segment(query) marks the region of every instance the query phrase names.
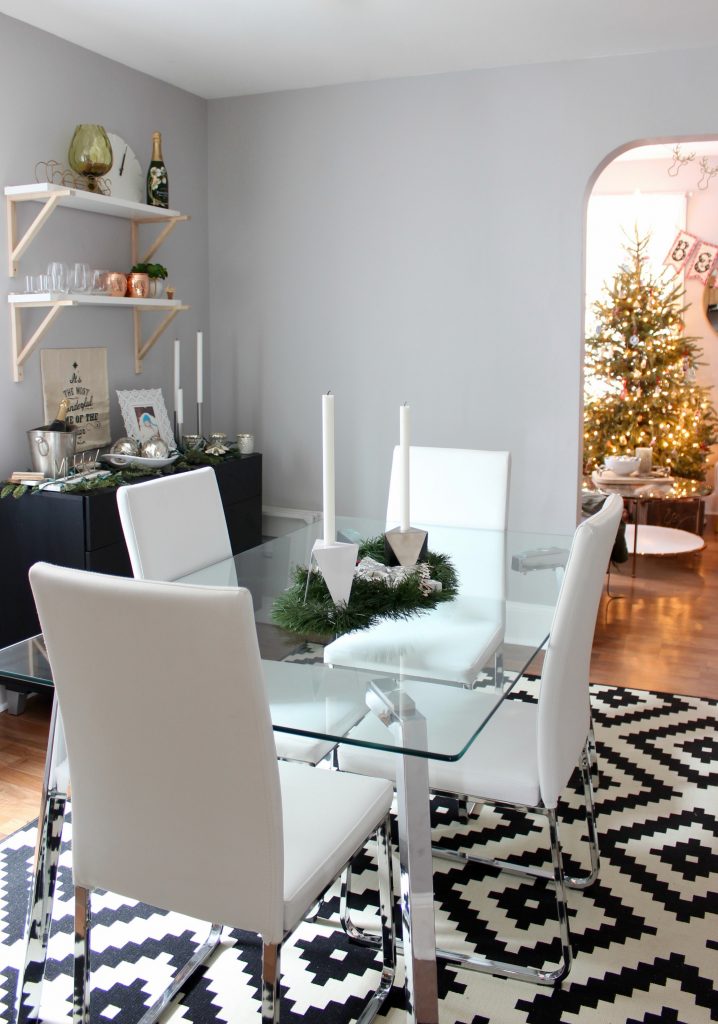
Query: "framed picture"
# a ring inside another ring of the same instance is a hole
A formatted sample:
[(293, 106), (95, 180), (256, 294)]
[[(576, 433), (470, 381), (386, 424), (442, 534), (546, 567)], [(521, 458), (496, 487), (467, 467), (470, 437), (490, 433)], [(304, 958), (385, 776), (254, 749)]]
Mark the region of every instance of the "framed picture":
[(133, 438), (141, 443), (157, 436), (161, 437), (172, 450), (176, 445), (161, 389), (117, 391), (118, 398), (127, 436)]
[(107, 356), (107, 348), (46, 349), (41, 352), (41, 365), (44, 411), (44, 422), (49, 423), (56, 417), (60, 400), (66, 399), (68, 403), (67, 422), (76, 434), (76, 451), (88, 451), (101, 448), (111, 442)]

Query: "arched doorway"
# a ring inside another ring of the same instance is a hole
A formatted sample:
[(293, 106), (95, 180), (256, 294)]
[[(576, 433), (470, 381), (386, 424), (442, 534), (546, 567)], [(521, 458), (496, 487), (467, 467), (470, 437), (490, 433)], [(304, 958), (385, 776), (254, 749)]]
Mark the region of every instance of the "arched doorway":
[[(596, 176), (588, 202), (586, 240), (586, 336), (590, 337), (596, 327), (594, 304), (627, 257), (625, 245), (637, 232), (640, 237), (650, 236), (645, 255), (655, 276), (662, 274), (664, 260), (681, 230), (702, 243), (718, 244), (718, 140), (682, 140), (648, 145), (632, 145), (606, 162)], [(702, 281), (689, 273), (681, 275), (685, 292), (684, 336), (694, 338), (701, 352), (700, 365), (689, 370), (698, 384), (714, 388), (713, 403), (718, 401), (718, 334), (713, 322), (718, 326), (718, 290), (714, 273)], [(718, 495), (713, 494), (705, 501), (708, 514), (718, 513)], [(712, 484), (715, 472), (712, 453), (706, 479)], [(589, 439), (584, 455), (591, 456)]]

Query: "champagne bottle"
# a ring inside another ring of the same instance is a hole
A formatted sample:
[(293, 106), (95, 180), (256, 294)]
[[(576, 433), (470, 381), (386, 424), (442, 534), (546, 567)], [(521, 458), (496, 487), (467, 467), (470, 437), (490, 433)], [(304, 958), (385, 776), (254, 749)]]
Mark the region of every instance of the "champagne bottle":
[(152, 138), (152, 156), (147, 173), (146, 200), (149, 205), (164, 208), (169, 208), (168, 179), (167, 170), (163, 160), (161, 142), (161, 132), (154, 132)]
[(69, 404), (68, 399), (62, 399), (59, 404), (58, 410), (55, 420), (39, 429), (47, 431), (69, 432), (74, 428), (66, 422), (66, 417), (68, 412)]

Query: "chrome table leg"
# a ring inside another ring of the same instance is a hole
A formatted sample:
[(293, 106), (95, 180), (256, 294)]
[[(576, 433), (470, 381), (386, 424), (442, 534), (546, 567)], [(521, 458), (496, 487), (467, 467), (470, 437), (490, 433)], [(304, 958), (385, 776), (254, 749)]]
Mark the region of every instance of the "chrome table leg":
[[(412, 1024), (438, 1024), (439, 1016), (430, 815), (428, 764), (427, 758), (414, 756), (397, 757), (397, 798), (403, 952), (405, 962), (407, 1017)], [(373, 690), (379, 700), (367, 701), (375, 712), (400, 738), (400, 745), (418, 750), (427, 749), (427, 723), (408, 695), (385, 690), (374, 683)]]
[(16, 1005), (16, 1024), (26, 1024), (37, 1019), (39, 1008), (52, 914), (53, 902), (67, 794), (65, 784), (59, 786), (57, 766), (64, 752), (59, 752), (58, 733), (59, 721), (57, 701), (55, 697), (53, 704), (40, 806), (32, 882), (26, 922), (24, 962), (18, 977)]

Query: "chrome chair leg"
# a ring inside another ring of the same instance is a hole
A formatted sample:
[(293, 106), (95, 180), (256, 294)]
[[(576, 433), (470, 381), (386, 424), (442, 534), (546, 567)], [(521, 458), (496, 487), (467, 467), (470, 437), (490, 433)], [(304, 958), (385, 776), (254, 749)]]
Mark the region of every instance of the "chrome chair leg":
[(367, 1002), (356, 1024), (369, 1024), (376, 1017), (393, 985), (396, 965), (396, 937), (394, 919), (392, 852), (390, 822), (388, 817), (376, 834), (379, 889), (380, 934), (378, 943), (381, 947), (382, 955), (382, 969), (380, 983)]
[(554, 875), (554, 883), (556, 895), (556, 904), (562, 950), (562, 959), (563, 969), (558, 972), (553, 979), (553, 983), (557, 983), (570, 972), (572, 961), (572, 950), (568, 917), (568, 910), (566, 896), (565, 879), (562, 862), (562, 853), (559, 839), (557, 815), (555, 809), (547, 811), (548, 824)]
[(262, 1024), (279, 1024), (279, 993), (281, 965), (281, 943), (263, 943), (262, 950), (262, 995), (261, 1014)]
[[(75, 944), (74, 969), (73, 1024), (90, 1024), (90, 945), (91, 923), (91, 891), (81, 886), (75, 886)], [(169, 986), (145, 1012), (138, 1024), (154, 1024), (194, 972), (207, 960), (218, 944), (222, 933), (222, 926), (213, 924), (206, 940), (174, 976)]]
[[(477, 954), (463, 954), (440, 948), (436, 950), (437, 959), (475, 971), (543, 985), (556, 985), (566, 977), (571, 968), (572, 956), (566, 897), (567, 879), (564, 874), (561, 849), (559, 841), (556, 811), (540, 808), (529, 808), (547, 817), (552, 861), (551, 869), (530, 868), (510, 861), (478, 857), (470, 854), (433, 847), (431, 853), (442, 858), (464, 864), (471, 862), (489, 866), (522, 877), (540, 878), (554, 884), (561, 956), (555, 968), (546, 969), (529, 967), (514, 962), (494, 960)], [(352, 920), (348, 904), (351, 885), (351, 865), (349, 865), (342, 880), (341, 911), (342, 927), (351, 941), (373, 947), (380, 946), (380, 935), (358, 928)], [(592, 806), (587, 804), (592, 868), (590, 875), (572, 880), (575, 888), (586, 888), (596, 878), (598, 869), (598, 848)], [(590, 797), (590, 774), (587, 769), (583, 773), (588, 801)], [(399, 951), (403, 951), (403, 944), (400, 940), (396, 943)]]
[[(342, 928), (350, 940), (366, 946), (382, 948), (382, 973), (379, 985), (368, 1000), (356, 1024), (369, 1024), (376, 1016), (392, 987), (396, 971), (396, 951), (400, 944), (397, 940), (394, 919), (393, 871), (391, 830), (391, 821), (388, 816), (381, 828), (376, 832), (379, 891), (379, 907), (380, 927), (378, 933), (364, 933), (352, 923), (348, 902), (351, 886), (351, 861), (347, 864), (341, 877), (340, 906), (339, 916)], [(319, 922), (332, 926), (328, 920)]]
[(599, 768), (596, 742), (592, 714), (590, 718), (588, 737), (587, 740), (587, 752), (593, 777), (593, 788), (594, 792), (598, 791), (599, 785)]
[(342, 928), (350, 940), (362, 941), (362, 934), (354, 925), (351, 919), (349, 904), (349, 895), (351, 891), (352, 861), (346, 867), (341, 877), (339, 917)]
[(543, 985), (557, 985), (566, 977), (570, 970), (572, 962), (572, 955), (561, 851), (559, 840), (557, 819), (555, 810), (543, 810), (547, 817), (552, 860), (551, 879), (555, 888), (556, 908), (561, 946), (561, 956), (555, 968), (548, 969), (528, 967), (515, 962), (494, 960), (475, 954), (462, 954), (442, 949), (437, 949), (437, 957), (443, 961), (476, 971)]
[(473, 806), (467, 798), (457, 798), (457, 817), (461, 825), (468, 825), (470, 818)]
[(47, 748), (34, 860), (34, 867), (26, 922), (24, 963), (18, 977), (16, 1000), (16, 1024), (27, 1024), (38, 1019), (51, 922), (54, 896), (67, 798), (66, 785), (59, 780), (57, 771), (59, 718), (57, 701), (54, 699)]
[(581, 756), (580, 767), (584, 796), (589, 850), (591, 868), (588, 874), (575, 876), (564, 874), (564, 879), (566, 886), (572, 889), (585, 889), (592, 885), (598, 877), (600, 865), (600, 850), (593, 795), (591, 766), (587, 742), (587, 748)]
[(38, 825), (38, 834), (34, 873), (31, 888), (26, 927), (25, 959), (18, 979), (16, 1024), (26, 1024), (37, 1019), (39, 1013), (41, 992), (47, 952), (66, 803), (66, 795), (57, 793), (49, 796), (45, 802), (42, 818)]
[(74, 975), (73, 998), (73, 1024), (90, 1024), (90, 942), (91, 920), (91, 895), (89, 889), (75, 885), (74, 890), (75, 904), (74, 927)]
[[(584, 875), (564, 875), (564, 883), (568, 888), (582, 890), (591, 886), (597, 879), (600, 865), (600, 857), (598, 833), (596, 824), (591, 775), (587, 751), (583, 751), (579, 764), (583, 787), (590, 862), (590, 871)], [(471, 853), (446, 849), (438, 845), (432, 845), (432, 854), (437, 858), (465, 864), (470, 862), (493, 868), (514, 875), (552, 881), (553, 871), (549, 869), (527, 866), (514, 861), (495, 858), (484, 857)], [(515, 809), (526, 811), (538, 811), (538, 808), (529, 808), (506, 805)], [(501, 803), (493, 805), (501, 808)]]
[(494, 656), (494, 683), (495, 687), (500, 688), (504, 686), (504, 666), (503, 651), (499, 649)]
[(154, 1024), (197, 969), (207, 961), (218, 945), (222, 935), (222, 925), (212, 924), (208, 935), (204, 942), (197, 948), (192, 956), (174, 976), (170, 984), (140, 1019), (139, 1024)]

